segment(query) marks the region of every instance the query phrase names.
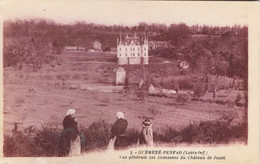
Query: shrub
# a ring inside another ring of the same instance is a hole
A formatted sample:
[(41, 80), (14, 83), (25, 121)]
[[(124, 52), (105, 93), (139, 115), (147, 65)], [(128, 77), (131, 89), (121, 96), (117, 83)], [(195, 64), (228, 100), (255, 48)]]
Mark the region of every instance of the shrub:
[(188, 101), (189, 97), (187, 94), (178, 94), (176, 100), (178, 102), (182, 104), (186, 103)]
[(161, 133), (157, 132), (153, 132), (154, 138), (154, 142), (164, 142), (169, 143), (175, 141), (176, 141), (176, 140), (178, 137), (178, 132), (176, 130), (169, 127), (164, 129), (163, 129)]
[(139, 137), (140, 133), (139, 131), (133, 128), (128, 130), (127, 131), (126, 136), (127, 140), (126, 138), (127, 144), (126, 143), (127, 146), (136, 145)]
[(8, 157), (19, 156), (23, 157), (42, 156), (57, 156), (57, 152), (59, 140), (59, 136), (60, 132), (57, 130), (50, 127), (45, 127), (44, 126), (42, 130), (36, 130), (34, 126), (30, 126), (27, 128), (23, 130), (25, 131), (20, 131), (14, 130), (12, 135), (4, 135), (4, 144), (3, 148), (4, 156)]
[(49, 127), (43, 127), (43, 129), (41, 130), (36, 131), (35, 136), (34, 138), (33, 136), (33, 141), (35, 144), (36, 149), (37, 147), (37, 152), (42, 156), (57, 156), (58, 154), (58, 149), (60, 137), (60, 131), (57, 130), (53, 128)]
[(193, 88), (193, 84), (191, 79), (185, 79), (183, 80), (179, 80), (178, 83), (180, 89), (183, 90), (191, 90)]
[(242, 98), (240, 94), (238, 93), (235, 99), (235, 104), (239, 104), (238, 103)]
[(95, 122), (90, 125), (87, 129), (82, 129), (82, 133), (85, 135), (86, 139), (85, 151), (86, 150), (91, 150), (97, 148), (104, 148), (108, 145), (110, 137), (110, 129), (111, 129), (109, 124), (108, 124), (104, 121), (98, 121), (100, 122)]
[[(164, 129), (160, 132), (156, 131), (153, 132), (154, 138), (154, 142), (159, 144), (163, 143), (172, 144), (170, 143), (203, 144), (226, 144), (234, 142), (239, 142), (247, 144), (248, 135), (248, 127), (247, 122), (240, 123), (233, 126), (229, 120), (225, 121), (226, 117), (221, 120), (215, 121), (205, 121), (191, 124), (183, 129), (177, 130), (169, 127)], [(4, 135), (4, 142), (3, 151), (5, 157), (22, 157), (45, 156), (57, 156), (58, 152), (58, 147), (60, 136), (61, 130), (56, 129), (50, 126), (44, 127), (39, 130), (32, 126), (31, 126), (22, 131), (18, 131), (15, 128), (12, 135)], [(111, 125), (110, 125), (104, 121), (93, 122), (86, 130), (84, 127), (81, 127), (81, 132), (85, 135), (86, 139), (85, 144), (82, 149), (87, 151), (99, 149), (106, 149), (109, 142)], [(138, 139), (140, 134), (141, 133), (137, 130), (133, 128), (127, 130), (126, 136), (127, 146), (131, 146), (136, 145)]]

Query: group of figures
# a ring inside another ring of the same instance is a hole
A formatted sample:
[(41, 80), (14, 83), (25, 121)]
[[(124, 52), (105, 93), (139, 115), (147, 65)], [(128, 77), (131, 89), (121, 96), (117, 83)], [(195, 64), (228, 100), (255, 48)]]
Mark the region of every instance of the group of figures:
[[(64, 119), (63, 120), (63, 130), (61, 134), (60, 142), (59, 143), (59, 156), (76, 156), (81, 154), (82, 148), (85, 144), (86, 140), (84, 135), (80, 134), (78, 129), (78, 125), (76, 117), (76, 111), (73, 109), (69, 109)], [(116, 113), (117, 119), (115, 122), (112, 127), (111, 132), (110, 140), (108, 145), (108, 149), (114, 149), (116, 150), (126, 148), (128, 144), (126, 134), (128, 123), (128, 122), (124, 117), (124, 113), (122, 112), (118, 112)], [(152, 124), (150, 120), (149, 119), (145, 119), (142, 123), (142, 130), (139, 136), (137, 143), (137, 145), (142, 145), (153, 146), (153, 137)]]

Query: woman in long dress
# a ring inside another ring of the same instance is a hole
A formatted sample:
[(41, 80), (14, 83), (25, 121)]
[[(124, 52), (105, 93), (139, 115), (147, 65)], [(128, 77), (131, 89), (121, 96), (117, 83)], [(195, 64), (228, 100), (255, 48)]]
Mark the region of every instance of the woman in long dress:
[(63, 130), (61, 136), (59, 147), (59, 156), (68, 156), (66, 155), (73, 156), (80, 155), (81, 153), (81, 145), (79, 133), (78, 129), (78, 125), (77, 120), (75, 116), (76, 111), (73, 109), (69, 109), (64, 119), (63, 120)]
[(138, 145), (142, 145), (153, 146), (154, 144), (153, 139), (153, 135), (152, 124), (150, 120), (149, 119), (145, 119), (142, 123), (142, 127), (143, 127), (140, 135), (138, 141)]
[(117, 115), (117, 119), (116, 121), (113, 125), (111, 131), (111, 139), (109, 144), (109, 148), (119, 149), (123, 148), (127, 146), (126, 136), (126, 132), (128, 124), (127, 120), (124, 117), (124, 116), (123, 112), (117, 112), (116, 117)]

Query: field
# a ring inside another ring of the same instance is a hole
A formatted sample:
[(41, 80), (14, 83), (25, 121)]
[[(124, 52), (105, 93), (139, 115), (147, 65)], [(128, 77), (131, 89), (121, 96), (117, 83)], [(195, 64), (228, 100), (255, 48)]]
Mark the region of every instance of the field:
[[(15, 70), (11, 68), (5, 68), (4, 73), (4, 105), (5, 109), (4, 120), (4, 129), (5, 133), (11, 133), (16, 124), (19, 130), (21, 130), (31, 125), (40, 128), (43, 126), (51, 125), (61, 129), (62, 127), (62, 121), (68, 108), (76, 108), (79, 125), (87, 128), (92, 123), (96, 121), (104, 120), (111, 125), (116, 119), (115, 113), (119, 111), (123, 111), (129, 123), (129, 128), (134, 128), (138, 130), (142, 128), (141, 123), (144, 117), (151, 117), (154, 131), (160, 131), (168, 127), (176, 129), (181, 129), (195, 122), (221, 120), (229, 113), (235, 116), (231, 122), (235, 124), (243, 121), (245, 116), (244, 114), (247, 108), (240, 106), (225, 104), (219, 104), (206, 101), (196, 101), (188, 100), (184, 102), (180, 102), (173, 98), (150, 96), (146, 93), (142, 99), (137, 91), (123, 92), (123, 86), (114, 86), (113, 83), (115, 64), (100, 59), (96, 60), (101, 62), (74, 63), (79, 59), (71, 59), (73, 54), (62, 54), (63, 63), (59, 66), (53, 67), (46, 65), (39, 71), (35, 72), (28, 69), (20, 70)], [(231, 97), (231, 101), (235, 101), (236, 95), (239, 94), (243, 95), (243, 91), (219, 91), (219, 99), (227, 96)], [(89, 61), (90, 56), (85, 58), (81, 53), (82, 61)], [(113, 55), (106, 55), (109, 60), (115, 57)], [(206, 94), (203, 99), (208, 99)]]

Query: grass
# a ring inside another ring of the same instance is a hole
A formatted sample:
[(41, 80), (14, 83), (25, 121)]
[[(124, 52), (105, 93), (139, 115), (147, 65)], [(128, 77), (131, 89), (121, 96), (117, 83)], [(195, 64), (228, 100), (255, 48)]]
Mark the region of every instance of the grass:
[[(4, 79), (4, 99), (6, 103), (12, 106), (13, 101), (19, 104), (23, 104), (34, 111), (25, 113), (19, 108), (14, 107), (14, 111), (17, 111), (17, 121), (23, 122), (25, 118), (34, 118), (36, 122), (49, 122), (53, 121), (51, 115), (55, 115), (56, 120), (61, 120), (66, 109), (71, 107), (76, 108), (79, 114), (87, 117), (78, 121), (88, 128), (83, 127), (81, 132), (85, 135), (86, 139), (85, 151), (90, 151), (98, 149), (105, 149), (109, 138), (109, 132), (112, 122), (115, 118), (114, 113), (121, 111), (125, 112), (127, 119), (131, 120), (127, 134), (128, 138), (128, 145), (134, 145), (141, 129), (141, 116), (157, 117), (153, 121), (154, 135), (154, 140), (157, 145), (166, 144), (191, 143), (210, 143), (214, 144), (225, 143), (227, 144), (236, 140), (246, 143), (247, 124), (240, 123), (233, 125), (229, 124), (224, 121), (216, 122), (207, 122), (207, 113), (210, 112), (211, 120), (217, 120), (220, 114), (228, 108), (226, 105), (217, 104), (204, 101), (191, 101), (184, 95), (179, 94), (170, 98), (162, 97), (151, 97), (144, 94), (133, 89), (133, 93), (104, 93), (91, 91), (69, 90), (67, 85), (72, 84), (76, 81), (79, 83), (88, 84), (98, 81), (107, 83), (114, 75), (113, 70), (117, 67), (113, 65), (95, 64), (62, 64), (62, 65), (49, 70), (49, 72), (29, 72), (22, 77), (19, 77), (17, 71), (4, 69)], [(46, 129), (37, 129), (29, 134), (21, 129), (15, 133), (5, 134), (4, 149), (5, 156), (56, 156), (56, 146), (61, 130), (49, 127)], [(175, 66), (167, 65), (153, 67), (149, 66), (145, 67), (147, 78), (154, 77), (155, 81), (162, 85), (161, 88), (174, 87), (173, 82), (178, 82), (180, 89), (194, 87), (189, 81), (188, 76), (179, 76), (174, 70)], [(220, 95), (217, 100), (230, 98), (237, 103), (231, 107), (237, 111), (247, 111), (247, 109), (237, 106), (245, 95), (236, 93), (228, 95)], [(132, 72), (133, 77), (132, 81), (139, 83), (142, 72), (138, 66), (129, 68)], [(5, 115), (4, 120), (5, 130), (13, 128), (6, 121), (14, 119), (12, 111), (9, 115)], [(26, 97), (29, 86), (37, 89), (33, 92), (31, 97)], [(206, 100), (212, 98), (212, 93), (205, 95)], [(106, 121), (101, 122), (96, 122), (97, 117)], [(49, 83), (50, 85), (45, 85), (39, 86), (38, 83)], [(220, 76), (218, 80), (230, 80)], [(200, 121), (194, 125), (189, 123), (193, 121)], [(225, 135), (219, 136), (216, 134), (225, 132)], [(78, 100), (74, 103), (69, 103), (73, 100)], [(222, 127), (223, 132), (217, 127)], [(235, 136), (229, 136), (232, 132)], [(228, 139), (221, 140), (223, 137)], [(49, 148), (53, 150), (48, 152)], [(35, 138), (37, 133), (38, 139)]]
[[(226, 144), (238, 142), (238, 143), (247, 144), (247, 123), (245, 122), (241, 124), (231, 125), (229, 121), (221, 120), (217, 121), (207, 121), (190, 124), (190, 125), (180, 130), (177, 130), (169, 127), (165, 128), (159, 132), (154, 130), (154, 143), (158, 146), (162, 145), (195, 144), (212, 144), (210, 145)], [(58, 152), (58, 146), (61, 130), (51, 127), (43, 127), (40, 131), (31, 126), (22, 131), (18, 131), (14, 130), (12, 135), (4, 135), (4, 146), (3, 148), (5, 157), (15, 157), (52, 156), (57, 156)], [(107, 123), (104, 121), (93, 122), (88, 128), (80, 127), (81, 134), (85, 136), (86, 141), (82, 149), (85, 152), (96, 150), (106, 150), (110, 137), (110, 130), (112, 125)], [(126, 145), (130, 147), (132, 146), (136, 146), (140, 132), (133, 128), (127, 129), (126, 140)]]

